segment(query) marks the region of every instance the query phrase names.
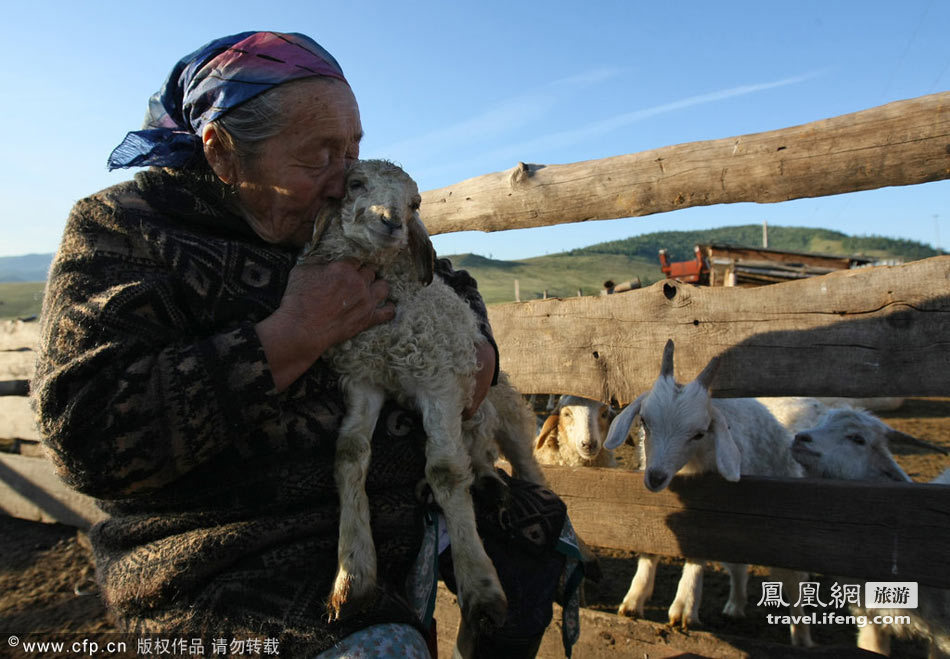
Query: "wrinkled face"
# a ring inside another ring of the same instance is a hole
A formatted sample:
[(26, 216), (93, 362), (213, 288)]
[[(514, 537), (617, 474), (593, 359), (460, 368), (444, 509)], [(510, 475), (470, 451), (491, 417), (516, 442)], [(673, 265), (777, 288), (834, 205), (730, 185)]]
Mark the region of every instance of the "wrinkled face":
[(595, 458), (603, 448), (603, 444), (609, 425), (609, 410), (608, 406), (598, 401), (594, 401), (572, 397), (565, 397), (559, 406), (559, 426), (558, 433), (559, 441), (569, 441), (577, 453), (583, 458), (589, 460)]
[(235, 161), (233, 185), (246, 212), (247, 220), (257, 234), (267, 242), (294, 247), (303, 247), (311, 237), (316, 214), (328, 200), (342, 198), (345, 166), (358, 158), (362, 130), (357, 103), (349, 86), (339, 81), (330, 79), (307, 79), (296, 84), (286, 101), (290, 119), (288, 127), (277, 135), (265, 141), (260, 155), (249, 162)]
[(421, 201), (416, 184), (403, 170), (388, 162), (376, 160), (354, 162), (347, 171), (345, 182), (345, 195), (342, 202), (341, 216), (343, 232), (346, 237), (361, 245), (372, 246), (377, 250), (400, 249), (406, 246), (409, 238), (409, 222), (418, 220), (418, 211)]
[(655, 492), (667, 487), (672, 477), (702, 450), (715, 450), (710, 446), (705, 446), (712, 442), (709, 431), (712, 420), (709, 410), (710, 398), (708, 390), (695, 381), (683, 386), (676, 383), (672, 377), (660, 376), (650, 393), (641, 401), (640, 416), (644, 435), (645, 471), (645, 483), (647, 488)]
[(906, 476), (894, 462), (887, 447), (887, 425), (867, 415), (851, 410), (832, 410), (822, 419), (817, 427), (797, 433), (792, 448), (792, 457), (805, 468), (807, 476), (853, 480), (906, 480)]

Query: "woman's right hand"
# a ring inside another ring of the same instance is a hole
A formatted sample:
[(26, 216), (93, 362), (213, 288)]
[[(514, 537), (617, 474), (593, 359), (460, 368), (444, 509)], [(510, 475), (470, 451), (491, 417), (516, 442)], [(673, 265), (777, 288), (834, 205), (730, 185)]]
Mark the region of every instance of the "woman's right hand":
[(291, 270), (288, 281), (280, 306), (273, 314), (255, 326), (266, 355), (278, 391), (285, 389), (306, 371), (328, 348), (354, 336), (365, 329), (392, 319), (395, 312), (393, 304), (386, 302), (390, 288), (385, 281), (376, 278), (375, 270), (352, 259), (324, 264), (300, 263)]

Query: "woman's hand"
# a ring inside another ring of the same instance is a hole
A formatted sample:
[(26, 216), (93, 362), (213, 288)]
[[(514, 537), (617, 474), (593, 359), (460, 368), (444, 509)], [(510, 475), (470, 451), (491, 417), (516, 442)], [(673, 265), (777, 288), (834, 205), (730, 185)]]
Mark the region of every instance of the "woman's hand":
[(491, 344), (486, 341), (479, 341), (476, 345), (477, 362), (479, 365), (471, 405), (463, 411), (463, 419), (468, 419), (473, 416), (488, 393), (490, 389), (494, 374), (496, 358), (495, 351)]
[(384, 280), (377, 279), (374, 270), (353, 260), (345, 260), (326, 264), (302, 263), (292, 268), (280, 306), (272, 315), (257, 324), (256, 329), (264, 349), (278, 391), (285, 389), (309, 368), (328, 348), (354, 336), (365, 329), (392, 319), (395, 312), (393, 304), (385, 302), (390, 288)]

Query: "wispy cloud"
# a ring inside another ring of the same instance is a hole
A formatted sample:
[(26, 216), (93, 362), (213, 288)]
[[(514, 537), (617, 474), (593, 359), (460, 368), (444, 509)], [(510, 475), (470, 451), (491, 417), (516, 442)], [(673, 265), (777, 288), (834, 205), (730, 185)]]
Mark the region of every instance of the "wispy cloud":
[[(453, 161), (453, 169), (470, 169), (486, 162), (512, 161), (525, 158), (539, 151), (570, 146), (617, 130), (650, 118), (680, 110), (801, 83), (821, 75), (820, 70), (769, 82), (737, 86), (698, 95), (691, 96), (671, 102), (617, 115), (573, 129), (551, 133), (515, 143), (508, 143), (504, 147), (481, 153), (471, 158)], [(421, 170), (418, 175), (423, 178), (427, 173)]]
[(518, 157), (518, 154), (535, 151), (541, 148), (547, 149), (572, 145), (619, 129), (652, 117), (692, 107), (716, 102), (800, 83), (818, 76), (820, 72), (812, 72), (770, 82), (738, 86), (689, 97), (668, 103), (617, 115), (574, 129), (552, 133), (529, 140), (507, 145), (503, 148), (480, 154), (478, 160)]
[(430, 158), (442, 152), (456, 150), (459, 145), (483, 142), (487, 138), (495, 137), (504, 132), (519, 128), (536, 121), (558, 104), (563, 97), (575, 94), (582, 88), (602, 83), (619, 74), (621, 70), (604, 68), (562, 78), (544, 84), (526, 93), (500, 102), (481, 114), (419, 136), (386, 145), (375, 150), (382, 155), (412, 153), (416, 159)]

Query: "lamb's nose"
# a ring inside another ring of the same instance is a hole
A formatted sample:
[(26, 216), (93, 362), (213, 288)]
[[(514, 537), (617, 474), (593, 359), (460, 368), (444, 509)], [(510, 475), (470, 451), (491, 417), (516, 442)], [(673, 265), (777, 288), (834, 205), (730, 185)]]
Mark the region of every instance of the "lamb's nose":
[(657, 491), (667, 479), (667, 475), (664, 471), (656, 469), (651, 469), (647, 471), (646, 478), (647, 487), (652, 491)]
[(401, 228), (401, 222), (384, 217), (380, 219), (384, 225), (388, 228), (391, 233)]

